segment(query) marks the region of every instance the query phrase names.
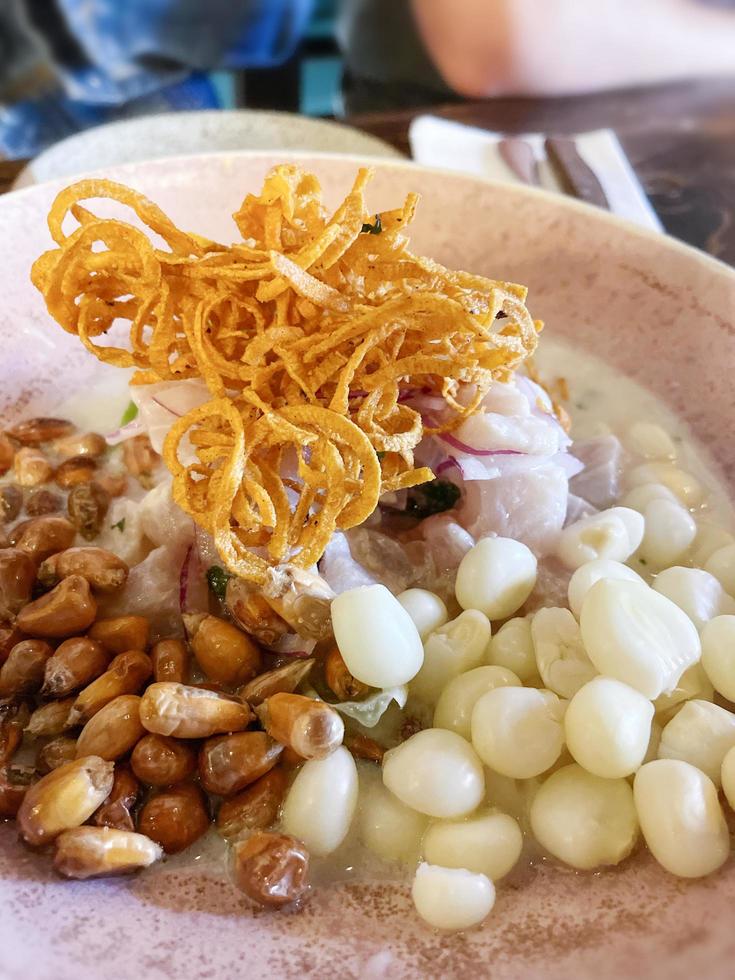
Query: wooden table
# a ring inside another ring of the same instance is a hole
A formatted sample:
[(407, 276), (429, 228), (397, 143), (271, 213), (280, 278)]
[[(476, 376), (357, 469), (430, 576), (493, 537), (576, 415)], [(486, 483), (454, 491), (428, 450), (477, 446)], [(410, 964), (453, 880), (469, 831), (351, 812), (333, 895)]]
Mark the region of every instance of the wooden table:
[[(607, 127), (616, 131), (667, 232), (735, 266), (735, 79), (722, 79), (561, 99), (503, 99), (432, 107), (427, 111), (445, 118), (506, 133), (541, 132), (554, 136)], [(355, 116), (347, 122), (382, 138), (408, 154), (408, 127), (412, 118), (427, 109)]]
[[(413, 116), (426, 111), (461, 122), (510, 133), (541, 131), (549, 135), (563, 135), (607, 126), (617, 131), (628, 155), (668, 232), (735, 265), (735, 79), (723, 79), (562, 99), (507, 99), (462, 103), (352, 117), (349, 122), (388, 141), (408, 155), (408, 126)], [(25, 161), (0, 162), (0, 193), (7, 190)]]

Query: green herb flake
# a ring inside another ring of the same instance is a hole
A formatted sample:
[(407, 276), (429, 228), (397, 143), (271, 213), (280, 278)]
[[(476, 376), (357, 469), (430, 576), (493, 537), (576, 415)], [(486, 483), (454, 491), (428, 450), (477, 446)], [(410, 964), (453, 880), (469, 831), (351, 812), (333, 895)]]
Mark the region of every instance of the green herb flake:
[(137, 405), (131, 400), (125, 410), (120, 421), (120, 425), (123, 426), (134, 420), (137, 416), (139, 411)]
[(421, 519), (451, 509), (457, 502), (461, 495), (460, 488), (450, 481), (438, 479), (411, 489), (408, 496), (407, 509), (408, 513)]
[(382, 233), (382, 223), (380, 214), (375, 214), (375, 224), (364, 223), (361, 228), (361, 233), (365, 233), (374, 235), (378, 235)]
[(125, 529), (126, 523), (126, 517), (122, 517), (117, 523), (111, 525), (111, 529), (116, 529), (122, 533)]
[(221, 600), (225, 599), (226, 590), (227, 584), (232, 575), (220, 566), (213, 565), (206, 571), (206, 576), (210, 590)]
[(383, 451), (376, 451), (376, 455), (379, 461), (383, 460), (387, 452)]

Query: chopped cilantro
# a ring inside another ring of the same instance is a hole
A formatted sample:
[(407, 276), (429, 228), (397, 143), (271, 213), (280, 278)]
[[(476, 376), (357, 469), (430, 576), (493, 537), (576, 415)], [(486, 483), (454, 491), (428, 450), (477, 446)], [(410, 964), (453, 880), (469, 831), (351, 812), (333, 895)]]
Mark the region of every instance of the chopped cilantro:
[(120, 424), (123, 426), (134, 420), (138, 414), (138, 406), (131, 400), (123, 413)]
[(361, 233), (365, 233), (375, 235), (381, 234), (382, 230), (382, 223), (380, 214), (375, 214), (375, 224), (364, 223), (361, 228)]
[(117, 522), (111, 525), (111, 528), (119, 530), (121, 533), (124, 532), (126, 523), (126, 518), (124, 517)]
[(221, 600), (225, 599), (226, 590), (227, 584), (232, 575), (219, 566), (213, 565), (207, 571), (206, 576), (210, 590)]
[(457, 502), (461, 494), (459, 487), (449, 481), (437, 479), (411, 489), (408, 495), (407, 512), (421, 519), (451, 509)]
[(383, 460), (387, 452), (383, 451), (376, 451), (376, 455), (379, 461)]

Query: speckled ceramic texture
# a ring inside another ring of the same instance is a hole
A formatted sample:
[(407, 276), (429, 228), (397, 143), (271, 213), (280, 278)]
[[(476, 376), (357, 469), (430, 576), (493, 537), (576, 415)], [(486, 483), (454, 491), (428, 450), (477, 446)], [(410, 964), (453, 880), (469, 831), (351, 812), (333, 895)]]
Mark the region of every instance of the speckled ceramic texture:
[[(695, 974), (721, 980), (733, 977), (735, 874), (732, 863), (711, 879), (687, 883), (667, 876), (642, 854), (635, 855), (620, 867), (600, 874), (577, 874), (537, 865), (511, 886), (500, 885), (495, 910), (482, 930), (446, 937), (423, 927), (411, 913), (407, 889), (350, 882), (319, 890), (300, 916), (254, 913), (225, 880), (212, 877), (196, 863), (170, 865), (131, 880), (68, 884), (53, 879), (46, 860), (21, 848), (10, 825), (0, 829), (0, 976), (5, 980), (150, 980), (222, 978), (449, 978), (488, 977), (499, 980), (644, 977), (648, 980), (689, 980)], [(413, 231), (414, 246), (447, 264), (529, 284), (531, 310), (547, 321), (547, 329), (573, 340), (650, 387), (688, 419), (696, 435), (709, 447), (731, 487), (735, 478), (735, 396), (731, 382), (735, 356), (735, 272), (670, 240), (640, 231), (606, 215), (543, 193), (385, 162), (378, 165), (369, 200), (376, 210), (394, 206), (409, 189), (421, 191), (422, 201)], [(12, 411), (12, 396), (23, 394), (24, 411), (50, 408), (55, 398), (89, 382), (90, 367), (73, 342), (52, 325), (28, 280), (28, 265), (48, 243), (44, 217), (59, 184), (50, 184), (0, 198), (2, 300), (0, 304), (1, 410)], [(226, 155), (160, 161), (117, 169), (109, 174), (149, 194), (182, 225), (220, 239), (235, 236), (229, 215), (277, 159), (269, 155)], [(306, 156), (301, 162), (319, 175), (334, 202), (348, 189), (357, 160)]]

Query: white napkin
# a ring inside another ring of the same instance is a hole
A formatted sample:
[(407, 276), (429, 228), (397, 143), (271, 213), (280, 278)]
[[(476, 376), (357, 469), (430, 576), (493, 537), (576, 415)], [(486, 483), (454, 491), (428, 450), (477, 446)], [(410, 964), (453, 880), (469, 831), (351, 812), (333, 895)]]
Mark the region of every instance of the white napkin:
[[(547, 157), (545, 136), (537, 133), (510, 136), (427, 115), (414, 118), (409, 129), (409, 138), (413, 157), (418, 163), (502, 181), (533, 184), (563, 194), (562, 187)], [(614, 132), (608, 128), (575, 135), (574, 140), (577, 152), (583, 161), (594, 173), (607, 199), (610, 211), (649, 229), (663, 231), (662, 226), (642, 188)], [(507, 147), (511, 144), (526, 144), (519, 148), (528, 154), (527, 166), (513, 166), (508, 160)]]

